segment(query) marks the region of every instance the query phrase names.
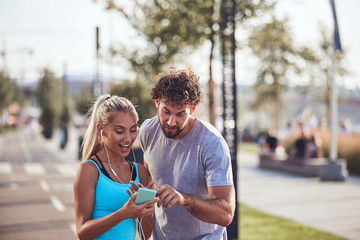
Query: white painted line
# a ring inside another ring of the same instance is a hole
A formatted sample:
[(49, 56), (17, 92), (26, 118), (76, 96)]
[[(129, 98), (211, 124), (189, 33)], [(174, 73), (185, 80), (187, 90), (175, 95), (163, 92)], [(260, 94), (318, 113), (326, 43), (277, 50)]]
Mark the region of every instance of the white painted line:
[(65, 211), (66, 208), (65, 207), (59, 199), (55, 196), (50, 196), (50, 199), (52, 203), (57, 210), (61, 212)]
[(72, 164), (57, 164), (56, 167), (56, 169), (60, 174), (64, 176), (68, 176), (75, 177), (77, 170), (77, 169), (76, 165)]
[(28, 146), (23, 136), (24, 135), (19, 135), (19, 140), (21, 148), (24, 154), (25, 159), (30, 162), (34, 161), (33, 160), (33, 159), (28, 148)]
[(18, 184), (16, 183), (10, 183), (9, 186), (10, 184), (10, 189), (13, 190), (17, 190), (18, 188)]
[(49, 192), (50, 188), (48, 183), (44, 180), (41, 180), (40, 183), (41, 188), (46, 192)]
[(76, 234), (74, 235), (77, 235), (76, 228), (76, 224), (70, 224), (69, 226), (71, 230)]
[(0, 174), (11, 174), (12, 172), (12, 167), (10, 163), (6, 162), (0, 162)]
[(24, 167), (26, 172), (28, 173), (26, 174), (33, 175), (44, 175), (45, 173), (45, 169), (42, 164), (38, 163), (24, 163)]
[(2, 144), (4, 140), (1, 136), (0, 138), (0, 156), (2, 156), (2, 154), (3, 144)]

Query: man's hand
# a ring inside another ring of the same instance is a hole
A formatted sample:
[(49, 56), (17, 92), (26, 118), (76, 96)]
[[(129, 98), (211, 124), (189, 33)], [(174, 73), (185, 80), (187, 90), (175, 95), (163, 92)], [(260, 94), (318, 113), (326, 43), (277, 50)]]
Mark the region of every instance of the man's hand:
[(212, 187), (208, 188), (209, 195), (210, 199), (205, 199), (198, 197), (194, 195), (184, 193), (176, 190), (169, 185), (165, 184), (155, 188), (157, 192), (157, 197), (159, 197), (158, 206), (159, 208), (162, 204), (165, 209), (169, 209), (176, 204), (177, 204), (186, 208), (188, 212), (197, 218), (205, 222), (217, 224), (225, 227), (230, 224), (233, 218), (235, 209), (235, 191), (233, 186), (222, 186)]
[(168, 210), (169, 209), (176, 204), (183, 206), (185, 205), (185, 194), (180, 192), (176, 190), (170, 186), (166, 184), (155, 188), (156, 192), (157, 192), (156, 196), (160, 199), (157, 204), (159, 208), (163, 203), (163, 207)]

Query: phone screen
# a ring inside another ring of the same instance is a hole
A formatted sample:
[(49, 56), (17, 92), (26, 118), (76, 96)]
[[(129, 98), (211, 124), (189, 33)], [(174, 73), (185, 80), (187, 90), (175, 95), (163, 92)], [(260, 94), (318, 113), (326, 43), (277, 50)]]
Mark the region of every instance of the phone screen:
[(156, 194), (156, 191), (151, 189), (144, 188), (140, 188), (138, 191), (135, 201), (135, 203), (139, 205), (147, 202), (154, 199)]

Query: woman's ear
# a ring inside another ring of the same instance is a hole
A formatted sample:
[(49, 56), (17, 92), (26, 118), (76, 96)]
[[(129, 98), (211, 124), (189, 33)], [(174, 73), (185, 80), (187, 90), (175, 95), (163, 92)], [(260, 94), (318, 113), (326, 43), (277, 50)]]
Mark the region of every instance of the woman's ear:
[(96, 126), (98, 134), (99, 135), (101, 135), (101, 131), (103, 131), (103, 130), (99, 123), (96, 125)]

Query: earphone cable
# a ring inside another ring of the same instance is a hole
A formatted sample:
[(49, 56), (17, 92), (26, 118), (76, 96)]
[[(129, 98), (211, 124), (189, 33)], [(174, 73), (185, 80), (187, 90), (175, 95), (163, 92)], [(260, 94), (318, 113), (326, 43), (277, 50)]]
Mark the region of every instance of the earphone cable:
[(139, 220), (138, 218), (139, 228), (139, 234), (141, 235), (140, 238), (145, 240), (146, 239), (145, 236), (142, 225), (142, 218), (140, 218)]
[[(125, 184), (124, 182), (120, 180), (116, 173), (113, 169), (111, 165), (108, 153), (104, 139), (103, 138), (103, 143), (107, 156), (109, 165), (112, 172), (118, 180), (120, 183)], [(131, 174), (129, 182), (131, 181), (133, 172), (134, 164), (132, 164)]]

